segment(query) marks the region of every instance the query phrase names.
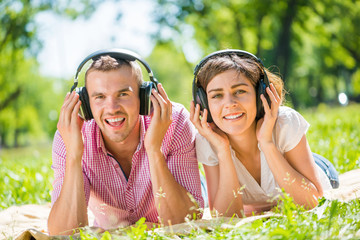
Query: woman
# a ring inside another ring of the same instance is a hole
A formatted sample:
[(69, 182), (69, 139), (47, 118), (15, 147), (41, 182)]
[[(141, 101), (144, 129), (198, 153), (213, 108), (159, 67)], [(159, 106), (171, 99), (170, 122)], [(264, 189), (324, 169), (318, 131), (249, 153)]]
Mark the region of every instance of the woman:
[(203, 162), (207, 183), (210, 209), (215, 211), (224, 216), (241, 216), (268, 210), (277, 203), (277, 197), (282, 189), (293, 198), (295, 202), (309, 209), (317, 206), (319, 198), (323, 196), (323, 190), (338, 186), (338, 176), (330, 162), (318, 155), (312, 154), (305, 135), (309, 125), (299, 113), (289, 107), (281, 106), (284, 94), (283, 83), (281, 79), (264, 68), (260, 59), (250, 53), (239, 50), (223, 50), (209, 55), (201, 61), (195, 69), (193, 87), (194, 101), (191, 105), (191, 120), (199, 132), (196, 143), (198, 161)]

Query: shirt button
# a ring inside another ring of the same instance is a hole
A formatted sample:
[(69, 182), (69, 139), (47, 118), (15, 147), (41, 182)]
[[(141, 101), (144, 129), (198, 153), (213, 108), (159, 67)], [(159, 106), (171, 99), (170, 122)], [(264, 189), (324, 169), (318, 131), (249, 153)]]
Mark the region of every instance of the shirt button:
[(134, 213), (134, 209), (130, 209), (129, 211), (131, 214)]

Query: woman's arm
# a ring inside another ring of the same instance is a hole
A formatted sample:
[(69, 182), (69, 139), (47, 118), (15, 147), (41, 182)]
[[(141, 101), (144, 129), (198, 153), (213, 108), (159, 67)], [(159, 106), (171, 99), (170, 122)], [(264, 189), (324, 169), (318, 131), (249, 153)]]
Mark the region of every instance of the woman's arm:
[(211, 145), (219, 161), (219, 165), (215, 166), (205, 166), (204, 168), (206, 176), (209, 194), (209, 204), (211, 210), (215, 209), (221, 216), (232, 216), (235, 214), (240, 217), (242, 214), (243, 207), (241, 195), (238, 193), (240, 190), (240, 185), (231, 156), (230, 149), (230, 144), (227, 136), (211, 122), (211, 124), (207, 123), (207, 109), (204, 110), (203, 116), (200, 120), (200, 107), (198, 104), (195, 108), (193, 101), (190, 108), (190, 119), (199, 132)]
[(308, 145), (305, 134), (297, 145), (283, 156), (277, 148), (273, 141), (273, 134), (272, 134), (278, 115), (278, 110), (281, 103), (281, 99), (274, 88), (273, 84), (270, 84), (270, 88), (265, 88), (271, 100), (271, 108), (262, 94), (261, 97), (265, 112), (265, 117), (257, 122), (257, 137), (260, 147), (264, 154), (270, 168), (279, 186), (285, 190), (288, 194), (294, 198), (295, 202), (309, 208), (317, 206), (319, 197), (323, 194), (321, 185), (316, 170), (309, 145)]
[(323, 191), (312, 155), (305, 135), (304, 135), (296, 147), (283, 155), (279, 151), (273, 143), (265, 144), (261, 145), (261, 148), (264, 153), (269, 166), (278, 184), (282, 188), (293, 198), (295, 202), (310, 209), (318, 205), (318, 197), (322, 197)]
[(235, 169), (233, 163), (232, 166), (229, 163), (228, 166), (220, 165), (215, 166), (208, 166), (204, 165), (205, 174), (206, 174), (208, 194), (209, 205), (211, 210), (216, 210), (220, 215), (225, 216), (231, 217), (234, 213), (239, 217), (243, 217), (243, 207), (242, 198), (239, 192), (240, 190), (240, 186), (239, 181), (234, 170)]

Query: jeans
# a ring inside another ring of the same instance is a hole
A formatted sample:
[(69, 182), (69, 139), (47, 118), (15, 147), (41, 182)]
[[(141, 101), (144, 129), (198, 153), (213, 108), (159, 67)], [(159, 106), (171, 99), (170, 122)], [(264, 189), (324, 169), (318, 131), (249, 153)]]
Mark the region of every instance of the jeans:
[(339, 187), (339, 180), (338, 173), (332, 163), (328, 160), (322, 156), (318, 154), (314, 153), (312, 153), (314, 159), (316, 164), (323, 170), (329, 179), (332, 187), (334, 189)]

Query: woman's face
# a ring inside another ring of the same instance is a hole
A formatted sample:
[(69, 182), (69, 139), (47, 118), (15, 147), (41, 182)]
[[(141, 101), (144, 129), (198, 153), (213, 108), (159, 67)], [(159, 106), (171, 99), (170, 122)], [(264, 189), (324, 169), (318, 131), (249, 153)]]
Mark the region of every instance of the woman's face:
[(250, 126), (254, 123), (256, 115), (256, 92), (254, 87), (248, 78), (243, 74), (239, 73), (235, 70), (228, 70), (215, 76), (209, 83), (206, 90), (209, 107), (214, 123), (224, 132), (230, 135), (238, 135), (249, 129)]

